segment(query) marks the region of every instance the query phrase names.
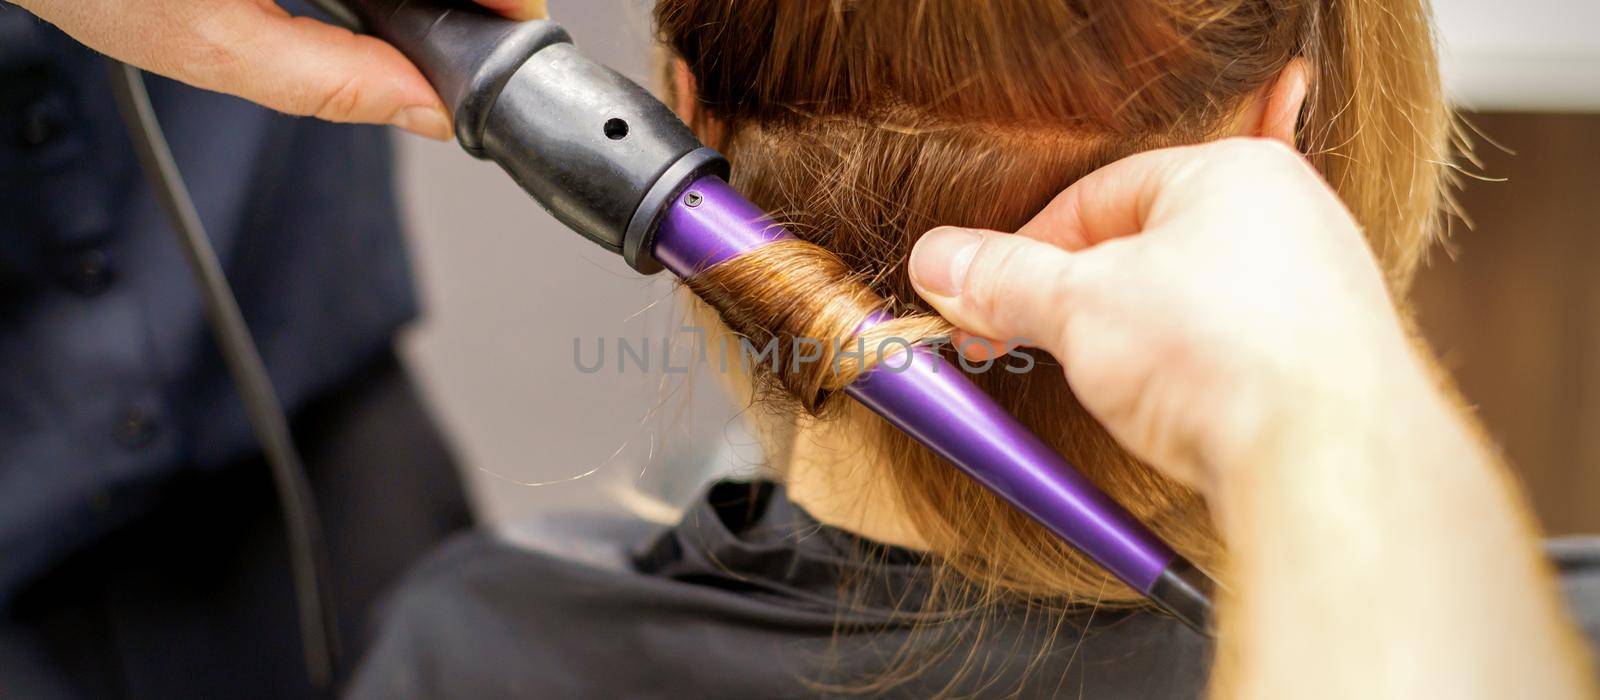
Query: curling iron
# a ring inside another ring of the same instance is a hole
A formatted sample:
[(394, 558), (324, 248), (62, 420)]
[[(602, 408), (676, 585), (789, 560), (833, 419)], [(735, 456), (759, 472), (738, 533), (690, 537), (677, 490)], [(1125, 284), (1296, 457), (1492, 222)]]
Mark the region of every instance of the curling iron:
[[(683, 278), (790, 235), (726, 183), (730, 165), (723, 156), (702, 144), (677, 116), (639, 85), (582, 55), (562, 27), (546, 19), (519, 23), (451, 0), (317, 0), (318, 5), (349, 27), (389, 41), (420, 68), (453, 113), (457, 140), (470, 155), (496, 162), (556, 219), (648, 275), (664, 268)], [(911, 361), (867, 371), (844, 391), (1037, 521), (1169, 613), (1200, 632), (1210, 634), (1212, 581), (1102, 492), (935, 351), (918, 346)]]

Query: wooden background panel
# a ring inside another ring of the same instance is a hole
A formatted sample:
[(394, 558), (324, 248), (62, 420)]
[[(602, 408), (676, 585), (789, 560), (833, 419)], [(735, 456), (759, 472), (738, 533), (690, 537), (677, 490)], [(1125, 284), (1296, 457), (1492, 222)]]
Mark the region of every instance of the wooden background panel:
[(1468, 114), (1467, 120), (1505, 149), (1478, 138), (1476, 151), (1484, 162), (1483, 174), (1500, 182), (1469, 181), (1460, 195), (1463, 209), (1474, 225), (1470, 230), (1457, 221), (1449, 249), (1436, 251), (1412, 293), (1421, 327), (1522, 476), (1543, 524), (1552, 533), (1600, 532), (1600, 114)]

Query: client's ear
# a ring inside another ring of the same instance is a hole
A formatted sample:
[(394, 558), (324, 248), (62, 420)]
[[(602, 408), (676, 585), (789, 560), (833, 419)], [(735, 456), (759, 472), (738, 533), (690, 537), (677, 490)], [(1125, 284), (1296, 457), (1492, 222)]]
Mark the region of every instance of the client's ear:
[(693, 129), (701, 141), (714, 148), (722, 148), (723, 123), (707, 115), (699, 100), (697, 84), (692, 72), (681, 57), (672, 54), (668, 70), (669, 82), (667, 100), (668, 105), (679, 118)]
[(1298, 120), (1309, 90), (1310, 70), (1308, 62), (1302, 57), (1296, 57), (1285, 66), (1274, 81), (1265, 87), (1256, 100), (1257, 115), (1249, 135), (1279, 140), (1293, 147)]
[(695, 80), (684, 59), (673, 54), (670, 58), (670, 65), (668, 73), (669, 83), (668, 105), (678, 117), (687, 124), (694, 124), (698, 111)]

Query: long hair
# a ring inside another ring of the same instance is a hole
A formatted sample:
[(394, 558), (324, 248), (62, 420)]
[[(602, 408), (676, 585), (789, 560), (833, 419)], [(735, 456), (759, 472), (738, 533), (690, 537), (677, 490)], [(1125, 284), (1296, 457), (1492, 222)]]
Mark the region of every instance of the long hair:
[[(736, 334), (849, 338), (864, 312), (825, 311), (818, 297), (839, 298), (865, 287), (890, 300), (890, 310), (914, 319), (928, 316), (904, 272), (911, 246), (921, 233), (940, 224), (1014, 231), (1074, 180), (1137, 150), (1213, 139), (1232, 132), (1248, 103), (1297, 56), (1310, 64), (1311, 88), (1296, 130), (1296, 144), (1354, 211), (1399, 297), (1437, 231), (1452, 122), (1441, 95), (1427, 0), (660, 0), (654, 10), (659, 40), (692, 75), (697, 131), (731, 158), (736, 187), (812, 245), (729, 261), (689, 283)], [(1138, 596), (1091, 562), (910, 439), (854, 404), (834, 406), (825, 391), (839, 378), (775, 376), (765, 368), (751, 368), (757, 383), (783, 388), (757, 396), (765, 407), (792, 405), (836, 423), (832, 433), (852, 435), (877, 466), (943, 573), (941, 606), (972, 609), (1010, 600), (1137, 604)], [(994, 371), (972, 377), (1035, 432), (1185, 556), (1226, 579), (1224, 553), (1201, 497), (1128, 456), (1078, 404), (1054, 362), (1040, 353), (1038, 369), (1023, 375)], [(837, 268), (810, 279), (801, 296), (786, 270), (809, 260)]]

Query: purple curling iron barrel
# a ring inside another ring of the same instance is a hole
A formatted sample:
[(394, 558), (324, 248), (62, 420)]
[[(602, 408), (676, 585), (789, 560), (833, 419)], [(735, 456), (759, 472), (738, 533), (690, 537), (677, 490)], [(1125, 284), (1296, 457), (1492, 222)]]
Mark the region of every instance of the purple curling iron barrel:
[[(420, 66), (454, 113), (458, 140), (471, 155), (495, 161), (563, 224), (623, 258), (642, 274), (667, 269), (683, 278), (789, 235), (727, 184), (728, 161), (704, 145), (663, 105), (636, 84), (581, 55), (561, 27), (549, 21), (513, 22), (449, 0), (322, 0), (322, 7), (347, 25), (388, 40)], [(1039, 522), (1165, 610), (1204, 633), (1210, 631), (1210, 580), (1115, 503), (934, 351), (918, 347), (909, 358), (892, 357), (844, 389), (853, 397)]]

